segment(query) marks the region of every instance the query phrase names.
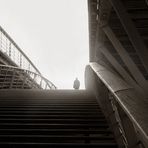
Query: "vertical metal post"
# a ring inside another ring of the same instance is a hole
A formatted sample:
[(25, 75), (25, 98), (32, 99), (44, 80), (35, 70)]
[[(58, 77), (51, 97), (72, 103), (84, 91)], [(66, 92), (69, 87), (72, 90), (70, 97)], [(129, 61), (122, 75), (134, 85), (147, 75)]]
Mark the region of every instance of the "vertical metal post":
[(11, 59), (11, 41), (9, 44), (9, 56)]
[(47, 84), (46, 82), (45, 90), (46, 90), (48, 85)]
[(42, 89), (42, 79), (41, 77), (40, 86)]
[(20, 67), (22, 67), (22, 54), (20, 52)]

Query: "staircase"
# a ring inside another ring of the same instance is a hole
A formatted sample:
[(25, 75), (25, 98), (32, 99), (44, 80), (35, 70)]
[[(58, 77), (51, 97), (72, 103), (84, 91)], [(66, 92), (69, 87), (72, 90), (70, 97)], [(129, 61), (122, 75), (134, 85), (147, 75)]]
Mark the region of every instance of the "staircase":
[(37, 88), (41, 88), (30, 76), (30, 75), (26, 73), (27, 72), (22, 69), (20, 69), (16, 67), (16, 69), (13, 69), (15, 68), (10, 66), (4, 65), (0, 65), (0, 89), (26, 89)]
[(21, 75), (23, 74), (16, 72), (14, 74), (14, 71), (8, 71), (4, 69), (0, 69), (0, 89), (7, 89), (11, 88), (16, 89), (22, 88), (27, 89), (31, 89), (31, 77), (30, 79), (28, 78), (30, 81), (27, 82), (30, 82), (30, 84), (23, 81), (25, 80), (21, 78)]
[(19, 68), (17, 67), (6, 65), (0, 65), (0, 89), (57, 89), (55, 85), (50, 81), (44, 77), (40, 74), (24, 69)]
[(84, 90), (79, 91), (71, 90), (9, 90), (0, 90), (0, 147), (3, 148), (67, 148), (117, 148), (116, 143), (103, 114), (97, 103), (95, 98)]

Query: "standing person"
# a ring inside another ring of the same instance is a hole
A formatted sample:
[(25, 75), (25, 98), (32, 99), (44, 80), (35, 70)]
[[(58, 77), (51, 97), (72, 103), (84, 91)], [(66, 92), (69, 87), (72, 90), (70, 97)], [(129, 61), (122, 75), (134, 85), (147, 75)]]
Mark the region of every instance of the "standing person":
[(73, 88), (75, 89), (79, 89), (80, 85), (80, 82), (77, 77), (74, 81)]

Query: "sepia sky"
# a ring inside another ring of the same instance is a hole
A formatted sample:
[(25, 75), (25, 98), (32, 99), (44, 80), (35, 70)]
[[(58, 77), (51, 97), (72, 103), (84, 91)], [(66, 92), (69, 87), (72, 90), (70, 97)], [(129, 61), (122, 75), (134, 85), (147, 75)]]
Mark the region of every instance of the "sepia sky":
[(88, 29), (87, 6), (87, 0), (0, 0), (0, 24), (4, 29), (8, 33), (27, 55), (46, 78), (53, 82), (58, 88), (63, 89), (72, 88), (73, 82), (76, 76), (80, 79), (81, 83), (81, 88), (84, 88), (84, 69), (88, 62)]

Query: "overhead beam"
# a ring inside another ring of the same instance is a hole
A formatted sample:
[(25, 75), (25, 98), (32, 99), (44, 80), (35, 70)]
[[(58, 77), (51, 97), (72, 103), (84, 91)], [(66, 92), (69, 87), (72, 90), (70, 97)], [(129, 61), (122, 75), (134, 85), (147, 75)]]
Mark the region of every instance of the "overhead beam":
[(148, 84), (145, 79), (141, 72), (140, 72), (138, 68), (131, 58), (130, 57), (128, 53), (122, 45), (118, 39), (115, 35), (111, 28), (109, 26), (105, 26), (102, 28), (108, 38), (111, 42), (117, 52), (120, 56), (123, 61), (133, 76), (140, 86), (146, 90), (147, 90), (148, 86)]
[(133, 86), (136, 90), (144, 95), (144, 91), (142, 89), (135, 81), (134, 79), (133, 81), (133, 79), (126, 71), (117, 61), (111, 54), (105, 46), (101, 46), (103, 47), (99, 47), (99, 49), (102, 53), (108, 60), (116, 70), (124, 79), (127, 83)]
[(124, 6), (121, 1), (122, 0), (109, 0), (111, 3), (119, 18), (129, 38), (133, 46), (137, 52), (140, 57), (143, 64), (147, 71), (148, 71), (148, 50), (141, 37), (132, 20), (126, 10)]
[[(145, 95), (145, 91), (144, 93), (143, 88), (141, 85), (138, 85), (138, 82), (135, 81), (129, 74), (117, 61), (111, 54), (107, 48), (105, 47), (104, 42), (105, 38), (105, 34), (103, 28), (99, 28), (101, 27), (98, 25), (96, 33), (95, 48), (95, 54), (96, 56), (99, 54), (97, 53), (101, 53), (99, 55), (103, 54), (116, 70), (124, 79), (127, 82), (131, 85), (139, 92), (144, 95)], [(99, 59), (99, 63), (102, 63), (101, 56), (100, 57), (96, 57), (95, 58), (97, 62)], [(145, 81), (143, 77), (142, 75), (142, 80)]]

